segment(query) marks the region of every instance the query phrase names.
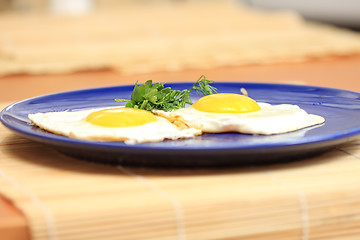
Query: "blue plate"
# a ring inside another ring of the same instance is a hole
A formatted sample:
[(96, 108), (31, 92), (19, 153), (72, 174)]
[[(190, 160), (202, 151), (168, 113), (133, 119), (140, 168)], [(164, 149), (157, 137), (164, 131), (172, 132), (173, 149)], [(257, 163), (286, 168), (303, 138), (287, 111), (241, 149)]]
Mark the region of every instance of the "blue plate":
[[(115, 98), (129, 98), (133, 89), (133, 85), (91, 89), (59, 93), (32, 98), (10, 105), (1, 112), (0, 118), (4, 125), (27, 138), (49, 145), (66, 154), (85, 159), (108, 163), (156, 166), (180, 166), (184, 167), (195, 166), (212, 166), (241, 165), (271, 163), (302, 158), (326, 151), (340, 144), (353, 140), (360, 131), (360, 93), (343, 90), (310, 86), (275, 84), (239, 83), (224, 82), (214, 84), (220, 93), (239, 93), (241, 88), (245, 88), (251, 97), (257, 101), (279, 104), (285, 103), (298, 105), (309, 113), (316, 114), (324, 117), (326, 121), (324, 124), (289, 133), (269, 136), (250, 135), (231, 133), (202, 135), (192, 139), (128, 145), (121, 142), (98, 142), (79, 140), (53, 134), (42, 130), (32, 125), (26, 116), (31, 113), (55, 111), (74, 111), (100, 107), (125, 105), (114, 101)], [(173, 83), (165, 85), (180, 90), (191, 87), (192, 83)], [(194, 95), (194, 102), (199, 96)]]

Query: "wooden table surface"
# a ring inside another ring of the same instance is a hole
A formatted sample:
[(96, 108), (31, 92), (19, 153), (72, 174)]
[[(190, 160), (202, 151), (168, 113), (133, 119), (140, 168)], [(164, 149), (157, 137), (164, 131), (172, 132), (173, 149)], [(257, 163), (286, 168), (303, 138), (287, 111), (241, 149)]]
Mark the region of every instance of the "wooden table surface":
[[(271, 82), (272, 83), (280, 83), (303, 84), (337, 88), (360, 92), (360, 56), (352, 56), (348, 57), (333, 57), (325, 59), (319, 59), (301, 63), (261, 65), (256, 65), (237, 67), (226, 67), (215, 69), (207, 69), (189, 70), (177, 72), (159, 72), (155, 73), (124, 76), (110, 70), (80, 72), (76, 73), (57, 75), (43, 75), (39, 76), (25, 75), (7, 76), (0, 78), (1, 87), (0, 90), (0, 102), (9, 104), (26, 98), (63, 91), (73, 90), (85, 88), (100, 87), (127, 84), (132, 84), (137, 80), (143, 82), (148, 79), (160, 82), (166, 82), (193, 81), (203, 74), (209, 79), (217, 81)], [(24, 240), (30, 238), (26, 217), (17, 209), (11, 203), (5, 196), (0, 196), (0, 232), (1, 240)]]
[(225, 67), (213, 69), (203, 69), (189, 70), (177, 72), (160, 72), (125, 76), (109, 70), (89, 72), (83, 72), (59, 75), (40, 75), (42, 76), (24, 75), (7, 76), (1, 78), (0, 101), (16, 101), (40, 95), (84, 88), (100, 87), (135, 83), (135, 81), (143, 82), (149, 79), (160, 82), (189, 81), (194, 81), (203, 74), (209, 79), (217, 81), (269, 82), (274, 83), (288, 83), (305, 84), (344, 89), (356, 91), (360, 91), (360, 55), (339, 58), (332, 57), (299, 63), (285, 64), (253, 65), (237, 67)]

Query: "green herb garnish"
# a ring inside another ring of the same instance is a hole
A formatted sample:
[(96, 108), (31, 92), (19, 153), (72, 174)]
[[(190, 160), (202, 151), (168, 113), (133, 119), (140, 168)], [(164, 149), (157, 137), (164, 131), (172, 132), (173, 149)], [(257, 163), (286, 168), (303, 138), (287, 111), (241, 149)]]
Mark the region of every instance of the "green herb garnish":
[(189, 95), (195, 91), (195, 92), (204, 96), (216, 93), (216, 88), (210, 85), (214, 81), (208, 80), (203, 74), (194, 84), (190, 89), (181, 90), (173, 90), (169, 87), (165, 88), (163, 83), (152, 83), (152, 80), (147, 80), (144, 84), (140, 85), (136, 83), (133, 91), (130, 100), (124, 99), (115, 99), (115, 101), (120, 102), (127, 102), (125, 107), (129, 108), (133, 108), (142, 109), (150, 111), (155, 110), (160, 110), (169, 111), (178, 109), (183, 107), (187, 104), (193, 104)]

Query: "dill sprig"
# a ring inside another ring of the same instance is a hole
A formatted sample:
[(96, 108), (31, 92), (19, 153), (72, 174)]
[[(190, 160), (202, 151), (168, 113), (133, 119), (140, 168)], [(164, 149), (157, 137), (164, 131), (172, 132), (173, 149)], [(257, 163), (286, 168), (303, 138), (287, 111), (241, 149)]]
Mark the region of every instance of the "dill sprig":
[(193, 104), (191, 100), (190, 94), (194, 92), (203, 96), (212, 94), (217, 92), (216, 88), (210, 85), (214, 81), (206, 79), (203, 74), (193, 85), (190, 89), (178, 90), (173, 90), (169, 87), (164, 88), (164, 83), (153, 83), (151, 79), (141, 85), (135, 84), (130, 100), (124, 99), (115, 99), (115, 101), (120, 102), (127, 102), (125, 107), (130, 108), (134, 108), (148, 110), (146, 111), (159, 110), (170, 111), (182, 108), (187, 104)]

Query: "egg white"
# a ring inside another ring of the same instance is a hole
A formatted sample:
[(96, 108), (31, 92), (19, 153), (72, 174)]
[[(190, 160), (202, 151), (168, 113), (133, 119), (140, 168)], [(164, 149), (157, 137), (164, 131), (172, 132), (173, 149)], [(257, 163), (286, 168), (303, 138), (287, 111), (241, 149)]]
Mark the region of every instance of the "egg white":
[(255, 112), (243, 113), (210, 113), (197, 110), (191, 106), (191, 107), (181, 109), (170, 112), (158, 111), (154, 111), (155, 114), (166, 118), (178, 125), (185, 125), (192, 128), (196, 128), (208, 133), (235, 132), (247, 134), (256, 134), (269, 135), (290, 132), (307, 127), (323, 123), (326, 120), (322, 117), (314, 114), (309, 114), (298, 106), (289, 104), (272, 105), (268, 103), (258, 103), (261, 109)]
[(57, 134), (67, 136), (73, 138), (86, 140), (105, 141), (123, 141), (127, 144), (131, 144), (147, 142), (159, 142), (168, 139), (175, 140), (185, 138), (190, 138), (195, 136), (201, 134), (201, 130), (192, 128), (180, 128), (169, 122), (168, 120), (158, 116), (156, 121), (137, 126), (127, 127), (107, 127), (96, 125), (86, 121), (86, 117), (92, 112), (98, 110), (82, 110), (84, 111), (64, 112), (53, 112), (29, 114), (28, 117), (35, 125), (47, 131)]

